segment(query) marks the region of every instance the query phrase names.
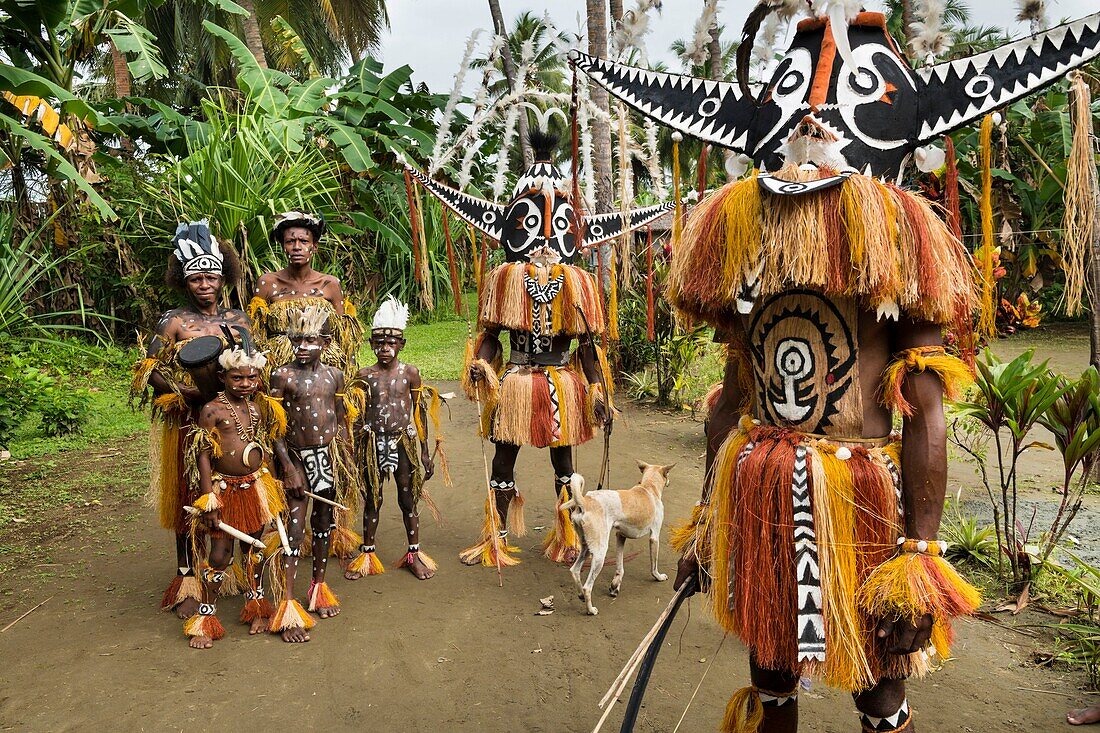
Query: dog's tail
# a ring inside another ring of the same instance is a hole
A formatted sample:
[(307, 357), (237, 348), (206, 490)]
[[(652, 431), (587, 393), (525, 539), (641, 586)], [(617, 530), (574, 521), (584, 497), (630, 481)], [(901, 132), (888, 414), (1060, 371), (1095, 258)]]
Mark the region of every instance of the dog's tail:
[(579, 513), (583, 513), (583, 506), (580, 501), (584, 494), (585, 480), (581, 474), (574, 472), (570, 478), (570, 499), (562, 504), (561, 509), (565, 511), (570, 511), (575, 508)]

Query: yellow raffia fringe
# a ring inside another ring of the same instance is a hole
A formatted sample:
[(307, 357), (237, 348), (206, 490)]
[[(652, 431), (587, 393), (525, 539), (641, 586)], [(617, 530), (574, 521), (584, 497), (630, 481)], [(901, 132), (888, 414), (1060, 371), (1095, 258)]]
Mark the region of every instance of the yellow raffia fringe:
[(235, 554), (233, 560), (229, 567), (225, 569), (225, 576), (218, 591), (219, 596), (224, 596), (229, 597), (239, 595), (250, 587), (250, 583), (241, 564), (240, 557)]
[(527, 532), (524, 509), (525, 505), (525, 500), (522, 493), (516, 489), (515, 495), (509, 503), (508, 514), (508, 526), (511, 532), (517, 536), (525, 536)]
[(170, 392), (158, 396), (153, 400), (154, 411), (163, 414), (174, 414), (178, 415), (186, 413), (190, 409), (185, 399), (179, 394), (174, 392)]
[(358, 533), (346, 526), (341, 521), (333, 531), (330, 540), (329, 555), (346, 561), (356, 556), (359, 546), (363, 544), (363, 539)]
[(981, 294), (978, 327), (979, 335), (990, 340), (997, 337), (996, 319), (997, 303), (994, 273), (994, 257), (995, 253), (993, 216), (991, 196), (992, 188), (992, 142), (993, 120), (992, 115), (986, 115), (980, 126), (981, 185), (980, 214), (982, 233), (981, 245), (976, 257), (981, 276)]
[(562, 563), (569, 559), (570, 550), (579, 552), (580, 546), (580, 540), (567, 509), (561, 506), (569, 499), (568, 490), (563, 486), (559, 493), (555, 514), (554, 523), (544, 539), (543, 547), (545, 556), (553, 562)]
[(271, 397), (265, 393), (259, 393), (253, 400), (259, 413), (264, 434), (269, 442), (278, 440), (285, 436), (287, 428), (287, 417), (284, 407), (278, 399)]
[(931, 371), (939, 377), (944, 387), (944, 396), (949, 400), (958, 400), (965, 386), (973, 381), (973, 374), (970, 368), (959, 358), (946, 352), (943, 347), (920, 347), (900, 352), (888, 366), (884, 374), (882, 385), (883, 404), (892, 409), (898, 409), (904, 416), (910, 416), (914, 408), (903, 395), (903, 387), (907, 374)]
[(818, 542), (821, 593), (827, 652), (825, 661), (814, 665), (829, 685), (848, 690), (865, 689), (873, 684), (874, 679), (865, 650), (865, 633), (856, 600), (858, 582), (856, 554), (852, 549), (856, 546), (855, 529), (856, 524), (853, 477), (848, 462), (837, 459), (834, 444), (823, 441), (808, 450), (813, 492), (813, 519)]
[(487, 417), (497, 406), (500, 393), (500, 380), (497, 373), (488, 362), (482, 359), (477, 359), (470, 363), (476, 363), (481, 367), (483, 378), (473, 383), (469, 377), (469, 369), (464, 369), (462, 380), (463, 391), (470, 401), (480, 400), (484, 423)]
[(327, 299), (314, 297), (297, 298), (268, 302), (256, 295), (248, 305), (247, 312), (252, 324), (252, 337), (268, 357), (267, 372), (293, 360), (293, 352), (286, 334), (294, 315), (303, 308), (311, 305), (321, 307), (328, 315), (328, 320), (333, 336), (332, 343), (322, 351), (321, 362), (339, 368), (349, 379), (356, 372), (356, 360), (363, 341), (363, 328), (356, 316), (356, 309), (349, 300), (344, 299), (344, 316), (337, 315), (335, 306)]
[(867, 579), (859, 591), (859, 606), (872, 617), (917, 618), (930, 613), (934, 621), (932, 640), (941, 659), (949, 657), (949, 626), (952, 618), (973, 614), (981, 604), (980, 593), (962, 578), (944, 557), (910, 553), (897, 555), (876, 568)]
[(201, 495), (193, 501), (193, 506), (197, 509), (204, 513), (213, 511), (222, 507), (220, 499), (214, 491)]
[(314, 583), (309, 599), (308, 611), (314, 611), (340, 607), (339, 601), (326, 582)]
[(674, 208), (672, 236), (672, 240), (674, 247), (679, 244), (683, 226), (683, 207), (680, 194), (681, 178), (679, 148), (679, 142), (674, 139), (672, 149), (672, 181)]
[(129, 397), (131, 405), (135, 399), (141, 397), (143, 402), (149, 379), (160, 363), (156, 358), (147, 357), (137, 361), (132, 368), (133, 374), (130, 390)]
[(269, 631), (273, 633), (277, 633), (292, 628), (300, 628), (308, 630), (314, 627), (317, 622), (301, 605), (297, 600), (289, 599), (280, 602), (270, 622)]
[(363, 576), (384, 574), (385, 570), (384, 565), (375, 552), (365, 552), (358, 555), (348, 566), (348, 571)]
[(730, 562), (732, 547), (733, 526), (731, 518), (733, 514), (733, 487), (736, 479), (737, 459), (748, 438), (748, 431), (743, 428), (729, 435), (719, 450), (713, 463), (711, 481), (714, 488), (711, 498), (710, 511), (703, 534), (706, 540), (702, 547), (709, 550), (709, 555), (700, 556), (700, 566), (708, 569), (712, 579), (710, 598), (713, 613), (717, 621), (725, 630), (736, 633), (737, 629), (735, 619), (729, 605), (728, 595), (730, 584)]
[(610, 270), (609, 274), (610, 286), (608, 296), (608, 306), (607, 310), (608, 326), (608, 339), (611, 341), (619, 341), (618, 306), (618, 287), (617, 264), (614, 249), (610, 251)]
[[(416, 553), (418, 558), (428, 571), (435, 572), (438, 568), (437, 563), (426, 553), (422, 549)], [(395, 569), (400, 569), (408, 566), (408, 552), (397, 561), (394, 566)]]
[(496, 518), (495, 497), (488, 496), (485, 503), (485, 514), (478, 542), (470, 547), (460, 552), (460, 560), (467, 565), (480, 561), (481, 565), (487, 567), (507, 567), (518, 565), (521, 561), (512, 554), (519, 554), (519, 548), (507, 544), (506, 539), (500, 538), (495, 530), (500, 528)]
[(733, 695), (728, 702), (723, 720), (719, 730), (723, 733), (757, 733), (762, 726), (764, 714), (763, 708), (756, 687), (750, 686), (739, 689)]
[(686, 555), (696, 550), (698, 540), (697, 533), (704, 514), (708, 508), (702, 504), (697, 504), (693, 509), (689, 518), (671, 530), (669, 539), (670, 545), (674, 552), (681, 555)]

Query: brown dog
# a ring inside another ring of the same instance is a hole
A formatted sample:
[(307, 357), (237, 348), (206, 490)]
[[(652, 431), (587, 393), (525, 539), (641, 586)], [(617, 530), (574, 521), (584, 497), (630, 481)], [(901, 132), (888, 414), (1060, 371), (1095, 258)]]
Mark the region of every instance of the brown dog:
[[(617, 569), (610, 588), (612, 598), (618, 595), (624, 573), (624, 547), (627, 539), (649, 538), (652, 577), (658, 582), (667, 580), (668, 576), (658, 571), (657, 564), (660, 536), (664, 512), (661, 493), (668, 485), (668, 474), (674, 464), (666, 466), (648, 464), (638, 461), (642, 476), (638, 484), (628, 490), (600, 490), (584, 494), (584, 478), (575, 472), (571, 478), (571, 499), (564, 504), (581, 539), (581, 552), (570, 570), (576, 584), (580, 599), (585, 601), (588, 615), (596, 615), (598, 610), (592, 603), (592, 588), (604, 565), (612, 531), (616, 537)], [(581, 567), (588, 556), (592, 558), (589, 574), (585, 582), (581, 582)]]

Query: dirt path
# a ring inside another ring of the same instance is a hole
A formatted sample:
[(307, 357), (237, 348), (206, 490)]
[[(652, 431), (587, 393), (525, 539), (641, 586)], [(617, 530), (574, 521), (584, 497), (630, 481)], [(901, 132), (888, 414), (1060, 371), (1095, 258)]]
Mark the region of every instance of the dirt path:
[[(599, 584), (599, 617), (585, 617), (566, 570), (546, 562), (537, 551), (542, 532), (523, 538), (524, 564), (505, 571), (505, 588), (498, 588), (493, 570), (461, 567), (455, 554), (474, 538), (483, 503), (481, 459), (471, 405), (455, 400), (447, 437), (456, 489), (433, 488), (447, 523), (442, 529), (425, 523), (424, 546), (441, 564), (436, 579), (422, 583), (396, 570), (352, 584), (338, 577), (333, 584), (344, 605), (340, 617), (319, 624), (309, 645), (289, 646), (272, 637), (251, 638), (234, 620), (242, 600), (228, 599), (220, 606), (229, 634), (212, 652), (187, 650), (177, 619), (154, 609), (173, 567), (168, 535), (155, 527), (151, 509), (118, 503), (119, 484), (98, 487), (104, 506), (77, 506), (77, 522), (50, 522), (65, 537), (58, 545), (45, 535), (41, 559), (23, 559), (0, 578), (0, 628), (43, 599), (50, 601), (0, 636), (0, 729), (26, 731), (175, 731), (262, 730), (469, 731), (590, 731), (598, 717), (596, 703), (671, 594), (671, 584), (649, 581), (644, 554), (628, 565), (622, 596), (612, 600), (605, 592), (613, 571), (606, 568)], [(1081, 676), (1031, 666), (1032, 638), (986, 622), (961, 623), (957, 657), (933, 677), (914, 685), (910, 696), (924, 731), (1065, 731), (1064, 710), (1080, 702)], [(665, 501), (669, 518), (684, 517), (697, 497), (701, 476), (701, 426), (688, 419), (629, 407), (614, 437), (613, 482), (623, 488), (635, 479), (634, 459), (678, 463)], [(676, 624), (654, 674), (638, 731), (671, 731), (722, 637), (695, 599)], [(681, 730), (715, 731), (730, 692), (746, 683), (746, 653), (730, 638), (718, 656)], [(838, 732), (858, 729), (849, 697), (816, 685), (804, 698), (803, 731)], [(545, 526), (551, 519), (551, 475), (546, 452), (526, 450), (518, 471), (528, 495), (528, 526)], [(95, 456), (61, 456), (60, 473), (134, 464), (122, 472), (132, 487), (144, 481), (144, 439), (133, 438)], [(384, 562), (393, 563), (403, 549), (400, 521), (391, 495), (384, 510), (379, 544)], [(595, 441), (580, 452), (580, 471), (597, 472), (600, 451)], [(535, 617), (539, 597), (554, 594), (558, 610), (551, 616)], [(18, 546), (10, 528), (0, 531), (0, 544)], [(666, 547), (661, 569), (672, 573), (674, 560)], [(617, 730), (620, 711), (604, 730)]]

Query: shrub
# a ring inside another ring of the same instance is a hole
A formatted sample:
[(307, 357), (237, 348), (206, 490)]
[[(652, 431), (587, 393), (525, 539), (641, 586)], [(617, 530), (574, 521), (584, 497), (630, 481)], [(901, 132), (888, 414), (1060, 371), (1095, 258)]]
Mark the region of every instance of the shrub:
[(37, 407), (41, 417), (41, 428), (48, 437), (59, 437), (79, 432), (88, 419), (90, 394), (86, 389), (76, 389), (56, 384), (49, 387), (38, 401)]

